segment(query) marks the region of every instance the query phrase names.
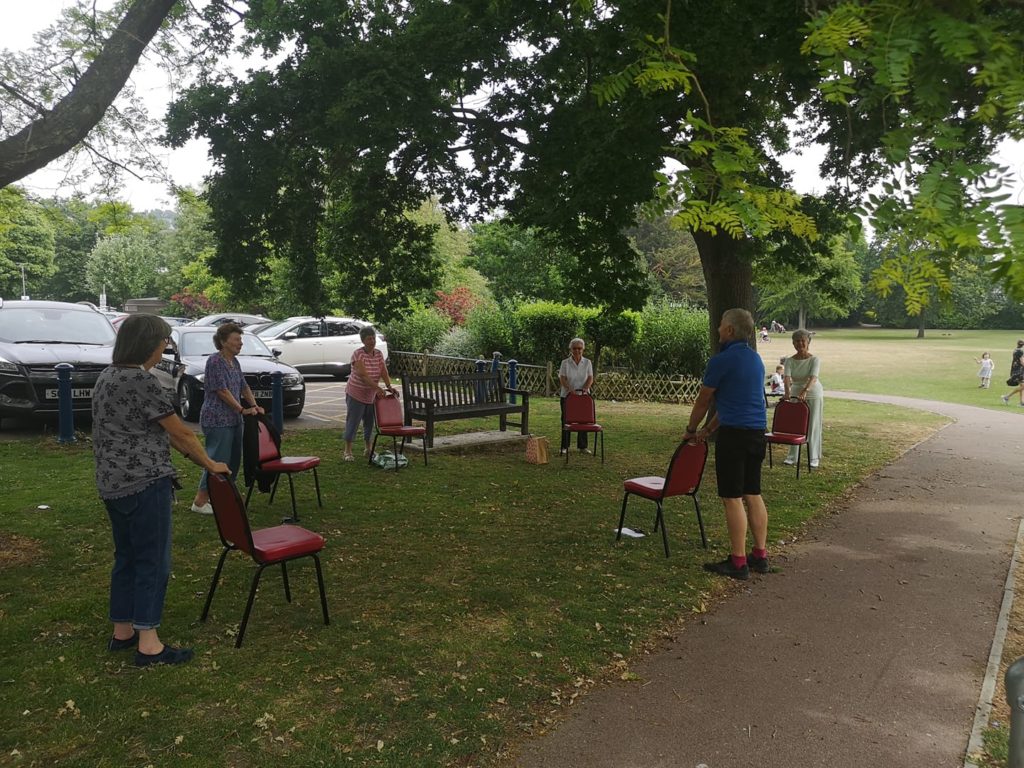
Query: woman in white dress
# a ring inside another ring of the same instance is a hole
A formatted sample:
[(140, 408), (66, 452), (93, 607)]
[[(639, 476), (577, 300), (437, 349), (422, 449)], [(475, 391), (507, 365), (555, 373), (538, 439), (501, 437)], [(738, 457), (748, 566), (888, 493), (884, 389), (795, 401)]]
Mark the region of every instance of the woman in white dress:
[[(792, 334), (792, 342), (796, 353), (786, 359), (784, 369), (785, 399), (795, 398), (807, 404), (810, 412), (807, 448), (809, 454), (811, 467), (818, 467), (821, 456), (822, 434), (823, 389), (819, 379), (820, 359), (810, 353), (811, 334), (807, 330), (799, 329)], [(784, 463), (793, 464), (797, 461), (798, 451), (797, 446), (792, 446)]]

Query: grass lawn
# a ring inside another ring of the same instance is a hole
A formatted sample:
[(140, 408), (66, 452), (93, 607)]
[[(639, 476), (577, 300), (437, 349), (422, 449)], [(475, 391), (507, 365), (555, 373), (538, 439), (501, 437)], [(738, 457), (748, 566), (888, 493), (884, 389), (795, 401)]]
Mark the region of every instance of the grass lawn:
[[(607, 464), (583, 455), (541, 466), (526, 464), (521, 447), (435, 455), (426, 469), (414, 451), (410, 467), (397, 474), (340, 460), (340, 439), (335, 431), (294, 431), (286, 436), (288, 453), (319, 453), (325, 508), (316, 509), (311, 478), (297, 478), (303, 523), (327, 537), (324, 566), (332, 624), (322, 626), (311, 563), (290, 567), (293, 604), (286, 604), (277, 571), (266, 571), (242, 650), (232, 648), (252, 569), (239, 554), (229, 560), (207, 624), (197, 622), (220, 547), (213, 520), (186, 511), (199, 473), (181, 460), (184, 490), (175, 515), (174, 571), (161, 632), (166, 641), (196, 646), (197, 659), (181, 668), (134, 669), (131, 652), (107, 653), (106, 591), (112, 555), (108, 524), (95, 490), (88, 442), (65, 448), (48, 439), (0, 444), (3, 509), (0, 534), (0, 763), (29, 766), (264, 766), (275, 762), (295, 766), (495, 765), (526, 735), (557, 720), (576, 696), (601, 679), (635, 680), (631, 665), (643, 647), (736, 586), (706, 577), (699, 564), (725, 552), (726, 534), (710, 466), (701, 495), (712, 551), (703, 552), (689, 499), (673, 499), (666, 508), (673, 557), (664, 558), (659, 537), (613, 543), (624, 477), (662, 473), (688, 415), (684, 406), (601, 402), (599, 412), (608, 434)], [(883, 406), (834, 400), (827, 403), (824, 468), (794, 483), (794, 471), (780, 464), (765, 473), (773, 549), (785, 548), (813, 517), (827, 514), (858, 482), (942, 425), (936, 415)], [(557, 436), (557, 400), (536, 397), (531, 418), (536, 433)], [(974, 341), (941, 374), (970, 392)], [(843, 382), (829, 333), (815, 339), (829, 387)], [(268, 508), (265, 496), (253, 500), (254, 525), (273, 525), (288, 507), (287, 496)], [(650, 531), (655, 507), (634, 498), (627, 523)], [(492, 422), (444, 424), (447, 432), (494, 426)], [(893, 370), (911, 371), (895, 352)], [(770, 351), (789, 349), (779, 340)]]
[[(925, 339), (915, 339), (916, 330), (860, 329), (823, 329), (815, 332), (810, 351), (821, 358), (821, 378), (827, 394), (829, 389), (915, 397), (985, 407), (1004, 408), (998, 397), (1010, 390), (1004, 383), (1009, 375), (1010, 356), (1018, 338), (1024, 338), (1021, 331), (952, 331), (927, 330)], [(774, 334), (770, 344), (759, 344), (759, 350), (769, 373), (773, 371), (781, 356), (794, 354), (789, 334)], [(991, 389), (979, 389), (978, 366), (975, 361), (987, 350), (996, 364)]]

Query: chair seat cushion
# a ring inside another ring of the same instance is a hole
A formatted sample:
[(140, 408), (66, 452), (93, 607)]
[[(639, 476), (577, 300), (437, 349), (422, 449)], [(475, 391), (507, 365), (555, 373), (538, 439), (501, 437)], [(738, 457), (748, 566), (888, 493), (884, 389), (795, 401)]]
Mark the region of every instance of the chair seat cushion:
[(661, 496), (664, 486), (664, 477), (657, 476), (635, 477), (623, 482), (625, 491), (649, 498), (656, 498)]
[(795, 445), (805, 444), (807, 441), (807, 436), (800, 434), (778, 433), (766, 432), (766, 438), (769, 442), (782, 444)]
[(569, 423), (563, 425), (563, 429), (567, 431), (586, 432), (598, 432), (603, 431), (603, 427), (599, 424), (593, 423)]
[(308, 470), (320, 465), (320, 457), (308, 456), (306, 457), (283, 457), (279, 459), (263, 462), (260, 465), (260, 470), (267, 472), (299, 472)]
[(408, 426), (389, 427), (380, 427), (379, 431), (381, 435), (390, 436), (424, 436), (426, 432), (426, 427)]
[(275, 562), (318, 552), (322, 550), (325, 543), (323, 537), (318, 534), (296, 525), (280, 525), (274, 527), (253, 531), (254, 557), (261, 562)]

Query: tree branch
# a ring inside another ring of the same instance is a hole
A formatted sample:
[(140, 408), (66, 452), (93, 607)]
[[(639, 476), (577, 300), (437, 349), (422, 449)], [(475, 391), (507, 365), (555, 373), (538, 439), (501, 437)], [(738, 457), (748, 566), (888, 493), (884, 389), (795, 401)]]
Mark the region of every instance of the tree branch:
[(102, 118), (106, 111), (123, 88), (146, 46), (178, 0), (134, 0), (118, 27), (104, 45), (99, 54), (70, 92), (50, 110), (12, 136), (0, 142), (0, 189), (40, 169), (81, 142)]

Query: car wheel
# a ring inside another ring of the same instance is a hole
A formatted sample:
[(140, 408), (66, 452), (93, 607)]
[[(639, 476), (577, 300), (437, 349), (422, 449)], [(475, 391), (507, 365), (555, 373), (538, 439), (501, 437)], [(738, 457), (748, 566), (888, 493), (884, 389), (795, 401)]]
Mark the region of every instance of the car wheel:
[(198, 422), (203, 400), (203, 392), (192, 382), (186, 380), (181, 383), (179, 390), (179, 396), (181, 415), (184, 420), (192, 422)]

